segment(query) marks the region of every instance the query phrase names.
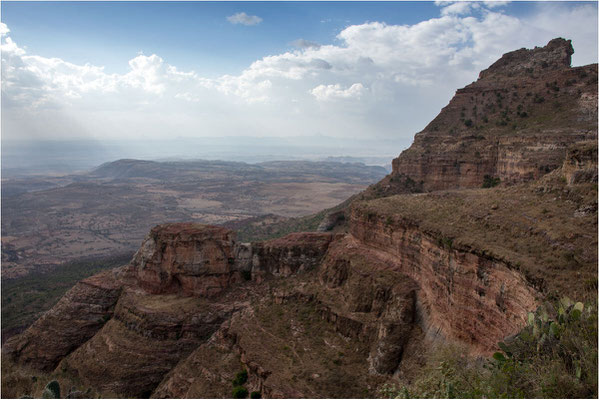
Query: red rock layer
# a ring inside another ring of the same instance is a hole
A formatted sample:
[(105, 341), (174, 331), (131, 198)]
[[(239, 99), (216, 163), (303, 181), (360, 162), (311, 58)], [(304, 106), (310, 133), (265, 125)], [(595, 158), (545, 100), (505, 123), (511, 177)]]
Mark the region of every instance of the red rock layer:
[(334, 236), (328, 233), (293, 233), (281, 238), (252, 244), (251, 249), (252, 255), (252, 266), (251, 273), (253, 279), (259, 282), (270, 276), (279, 277), (285, 277), (301, 272), (314, 269), (318, 267), (328, 248)]
[(537, 308), (536, 292), (520, 273), (512, 269), (504, 262), (476, 252), (471, 249), (452, 248), (443, 244), (441, 238), (432, 233), (427, 233), (407, 221), (389, 223), (382, 217), (363, 214), (355, 207), (351, 213), (350, 232), (357, 242), (368, 249), (375, 250), (370, 257), (386, 259), (390, 268), (399, 271), (414, 280), (418, 285), (417, 299), (418, 315), (423, 329), (432, 340), (437, 334), (446, 339), (466, 343), (476, 352), (487, 354), (495, 350), (498, 342), (508, 335), (516, 333), (524, 325), (527, 312)]
[(234, 260), (234, 233), (224, 228), (190, 223), (180, 224), (160, 225), (152, 229), (132, 261), (132, 265), (138, 282), (141, 288), (153, 294), (176, 293), (193, 296), (212, 296), (221, 292), (232, 284), (241, 281), (241, 275), (233, 268)]
[(477, 81), (457, 91), (453, 99), (424, 130), (416, 134), (413, 145), (394, 160), (392, 174), (377, 186), (379, 196), (397, 193), (406, 193), (416, 190), (430, 191), (448, 189), (481, 187), (485, 176), (500, 178), (501, 182), (516, 183), (533, 180), (562, 165), (567, 146), (577, 141), (597, 140), (597, 64), (570, 69), (570, 59), (573, 52), (570, 41), (555, 38), (546, 47), (529, 50), (523, 49), (508, 53), (481, 74)]

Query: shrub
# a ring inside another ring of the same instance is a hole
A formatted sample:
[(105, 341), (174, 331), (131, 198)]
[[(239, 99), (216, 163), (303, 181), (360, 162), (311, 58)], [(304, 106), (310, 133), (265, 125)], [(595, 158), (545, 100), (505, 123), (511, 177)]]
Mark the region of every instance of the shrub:
[(471, 127), (473, 123), (471, 119), (468, 119), (464, 121), (465, 126), (467, 127)]
[(60, 387), (59, 383), (55, 380), (53, 380), (46, 385), (42, 394), (42, 398), (47, 399), (59, 399), (60, 397)]
[(236, 399), (242, 399), (247, 398), (248, 394), (248, 390), (245, 387), (241, 386), (236, 386), (235, 388), (234, 386), (232, 393), (232, 397)]
[(253, 399), (261, 399), (261, 393), (258, 391), (252, 391), (250, 394), (250, 398)]
[(482, 189), (483, 188), (491, 188), (497, 186), (500, 182), (500, 178), (496, 177), (493, 177), (489, 175), (485, 175), (483, 179)]
[(237, 373), (235, 377), (232, 382), (233, 384), (233, 386), (240, 386), (246, 383), (248, 378), (248, 374), (246, 370), (244, 370), (242, 371)]
[(547, 303), (534, 313), (528, 313), (528, 324), (507, 343), (499, 342), (499, 350), (489, 360), (474, 360), (464, 356), (463, 349), (448, 346), (436, 350), (420, 376), (411, 385), (402, 387), (386, 386), (381, 391), (382, 397), (471, 398), (597, 398), (597, 306), (596, 301), (591, 304), (575, 303), (566, 298), (554, 303)]
[(241, 273), (244, 280), (248, 281), (251, 280), (251, 271), (242, 271)]

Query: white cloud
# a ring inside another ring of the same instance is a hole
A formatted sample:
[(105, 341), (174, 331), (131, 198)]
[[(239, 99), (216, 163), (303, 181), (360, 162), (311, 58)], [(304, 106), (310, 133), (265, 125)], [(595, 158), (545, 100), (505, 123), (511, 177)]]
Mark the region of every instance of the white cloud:
[(510, 3), (510, 1), (490, 0), (488, 1), (484, 1), (484, 5), (489, 8), (493, 8), (502, 7)]
[(262, 22), (262, 18), (257, 16), (249, 15), (244, 12), (240, 12), (227, 17), (228, 21), (233, 24), (240, 24), (248, 26), (256, 25)]
[[(597, 61), (597, 15), (593, 5), (538, 4), (533, 13), (525, 17), (512, 16), (486, 8), (483, 3), (477, 3), (484, 12), (467, 15), (445, 9), (459, 3), (451, 3), (440, 9), (441, 16), (411, 25), (388, 25), (377, 21), (349, 26), (338, 33), (336, 44), (313, 45), (306, 41), (298, 41), (294, 50), (267, 56), (253, 62), (239, 74), (208, 78), (191, 71), (181, 71), (156, 54), (148, 55), (140, 54), (131, 59), (127, 73), (109, 74), (101, 66), (72, 64), (64, 60), (29, 54), (10, 39), (8, 26), (1, 24), (3, 137), (25, 135), (25, 128), (40, 135), (61, 132), (59, 121), (68, 120), (100, 137), (177, 134), (181, 136), (206, 135), (302, 135), (319, 131), (332, 136), (403, 136), (409, 139), (432, 119), (454, 94), (456, 89), (475, 80), (479, 71), (487, 67), (507, 51), (544, 45), (551, 39), (559, 36), (572, 39), (575, 50), (573, 61), (577, 66)], [(58, 120), (58, 110), (68, 115)]]
[(364, 86), (360, 83), (355, 83), (348, 88), (344, 90), (339, 84), (329, 85), (320, 85), (311, 90), (310, 93), (320, 101), (327, 101), (337, 99), (359, 99), (363, 94), (365, 90)]
[(479, 9), (479, 4), (474, 2), (466, 1), (461, 1), (452, 3), (448, 2), (440, 2), (436, 4), (442, 6), (441, 13), (443, 15), (466, 15), (471, 13), (475, 9)]
[(5, 23), (0, 22), (0, 36), (2, 36), (7, 35), (10, 31)]

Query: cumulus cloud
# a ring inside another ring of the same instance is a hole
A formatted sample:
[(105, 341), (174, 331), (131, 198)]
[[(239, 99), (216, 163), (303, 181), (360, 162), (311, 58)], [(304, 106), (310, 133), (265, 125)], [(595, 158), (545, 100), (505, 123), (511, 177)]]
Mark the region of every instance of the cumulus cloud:
[(5, 23), (0, 22), (0, 36), (3, 36), (9, 33), (10, 31)]
[(461, 2), (452, 2), (454, 3), (446, 2), (439, 2), (438, 5), (442, 6), (441, 15), (460, 15), (469, 14), (475, 9), (479, 9), (479, 4), (474, 2), (459, 1)]
[(320, 101), (326, 101), (334, 99), (359, 99), (365, 90), (364, 86), (360, 83), (355, 83), (348, 88), (344, 90), (339, 84), (329, 85), (320, 85), (311, 90), (310, 93)]
[[(120, 74), (107, 73), (102, 66), (72, 64), (64, 60), (29, 54), (10, 38), (7, 25), (1, 24), (3, 127), (29, 126), (32, 131), (47, 132), (58, 108), (99, 136), (163, 135), (169, 133), (180, 135), (300, 135), (317, 132), (335, 136), (402, 136), (409, 138), (435, 116), (459, 88), (475, 80), (479, 71), (487, 67), (508, 50), (545, 44), (557, 35), (573, 40), (575, 51), (573, 61), (577, 66), (597, 61), (597, 17), (594, 5), (539, 4), (534, 12), (525, 17), (510, 16), (476, 3), (484, 12), (468, 14), (462, 3), (443, 3), (438, 17), (410, 25), (389, 25), (378, 21), (349, 26), (338, 33), (336, 44), (317, 44), (301, 39), (295, 42), (295, 49), (256, 60), (239, 73), (212, 78), (203, 77), (192, 71), (182, 71), (158, 55), (139, 54), (130, 60), (128, 72)], [(12, 128), (3, 130), (3, 135), (19, 135), (24, 133)]]
[(257, 16), (249, 15), (244, 12), (240, 12), (227, 17), (228, 21), (233, 24), (240, 24), (250, 26), (256, 25), (262, 22), (262, 18)]

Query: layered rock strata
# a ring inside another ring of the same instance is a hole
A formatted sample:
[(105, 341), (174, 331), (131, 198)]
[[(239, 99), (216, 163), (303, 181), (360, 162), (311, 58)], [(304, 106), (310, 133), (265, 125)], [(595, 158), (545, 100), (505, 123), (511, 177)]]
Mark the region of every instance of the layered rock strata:
[(424, 130), (416, 134), (412, 146), (394, 160), (392, 174), (377, 185), (379, 195), (448, 189), (481, 187), (486, 176), (498, 178), (505, 183), (517, 183), (533, 180), (561, 166), (568, 146), (575, 141), (597, 140), (597, 64), (573, 68), (569, 67), (573, 50), (570, 41), (554, 38), (547, 46), (530, 50), (522, 49), (507, 54), (480, 74), (477, 81), (457, 91), (453, 99)]

